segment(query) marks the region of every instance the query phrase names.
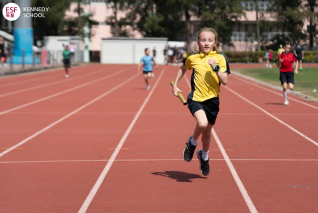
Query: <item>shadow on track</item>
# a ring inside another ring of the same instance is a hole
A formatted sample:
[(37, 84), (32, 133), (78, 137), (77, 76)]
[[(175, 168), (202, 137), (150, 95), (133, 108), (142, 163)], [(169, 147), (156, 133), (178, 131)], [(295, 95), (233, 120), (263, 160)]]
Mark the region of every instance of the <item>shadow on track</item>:
[(191, 179), (198, 179), (196, 178), (203, 179), (208, 179), (205, 177), (203, 177), (197, 174), (193, 174), (179, 171), (167, 171), (163, 172), (154, 172), (151, 174), (156, 175), (157, 175), (174, 179), (179, 182), (192, 182)]
[(268, 105), (285, 105), (282, 103), (265, 103)]

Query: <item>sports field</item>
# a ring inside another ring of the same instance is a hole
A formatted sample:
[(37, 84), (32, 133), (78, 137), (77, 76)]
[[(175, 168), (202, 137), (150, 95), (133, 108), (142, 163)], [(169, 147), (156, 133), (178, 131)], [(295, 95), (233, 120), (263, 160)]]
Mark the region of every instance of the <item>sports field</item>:
[[(294, 91), (301, 92), (302, 94), (318, 98), (318, 69), (316, 64), (312, 64), (309, 68), (307, 64), (306, 64), (302, 71), (300, 71), (294, 76), (295, 82), (295, 86)], [(276, 86), (280, 86), (279, 73), (279, 69), (275, 66), (272, 67), (274, 68), (264, 68), (266, 67), (260, 68), (238, 69), (235, 70), (235, 71), (248, 76), (258, 79), (265, 82)], [(314, 92), (314, 89), (316, 89), (316, 92)]]
[[(184, 162), (182, 155), (188, 137), (192, 134), (196, 123), (189, 111), (171, 91), (170, 81), (174, 80), (178, 67), (172, 66), (159, 66), (154, 79), (150, 79), (151, 89), (146, 91), (142, 73), (137, 73), (137, 65), (109, 65), (95, 64), (70, 69), (70, 78), (65, 78), (63, 69), (24, 75), (0, 78), (0, 213), (29, 212), (35, 213), (52, 212), (210, 212), (281, 212), (317, 212), (318, 188), (318, 133), (317, 129), (318, 111), (318, 103), (305, 102), (299, 97), (289, 95), (290, 106), (284, 106), (281, 92), (230, 74), (227, 86), (221, 86), (220, 101), (220, 112), (214, 128), (209, 156), (211, 170), (209, 176), (203, 176), (199, 169), (199, 162), (196, 158), (189, 162)], [(186, 97), (189, 90), (189, 79), (192, 72), (188, 72), (178, 85)], [(247, 69), (255, 65), (239, 65), (231, 64), (231, 69)], [(199, 148), (203, 147), (199, 141)]]

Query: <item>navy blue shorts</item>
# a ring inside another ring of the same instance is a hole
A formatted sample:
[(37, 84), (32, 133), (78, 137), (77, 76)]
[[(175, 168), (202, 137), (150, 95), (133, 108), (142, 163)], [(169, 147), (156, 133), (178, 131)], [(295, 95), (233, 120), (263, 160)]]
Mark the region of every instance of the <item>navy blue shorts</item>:
[(280, 72), (280, 78), (279, 78), (281, 82), (281, 85), (283, 85), (283, 83), (288, 83), (286, 84), (290, 83), (294, 84), (294, 72)]
[(187, 100), (188, 104), (188, 107), (193, 117), (195, 112), (202, 109), (205, 112), (207, 119), (211, 125), (214, 125), (216, 121), (217, 116), (219, 111), (219, 106), (220, 102), (219, 101), (219, 97), (215, 97), (217, 98), (212, 98), (205, 101), (201, 102), (194, 101), (190, 99)]
[(144, 74), (152, 73), (152, 71), (143, 71), (143, 75)]
[(302, 54), (298, 54), (296, 58), (298, 61), (302, 60)]

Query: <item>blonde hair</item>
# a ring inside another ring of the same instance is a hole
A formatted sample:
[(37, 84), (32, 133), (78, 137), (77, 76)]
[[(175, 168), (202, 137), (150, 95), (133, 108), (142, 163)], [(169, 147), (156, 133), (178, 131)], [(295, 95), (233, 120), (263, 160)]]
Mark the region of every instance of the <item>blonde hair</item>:
[[(198, 40), (199, 42), (200, 34), (203, 32), (212, 32), (215, 36), (215, 40), (216, 44), (218, 40), (218, 35), (216, 31), (212, 28), (204, 27), (205, 28), (201, 28), (198, 33)], [(218, 50), (215, 45), (213, 48), (213, 51), (218, 51)]]

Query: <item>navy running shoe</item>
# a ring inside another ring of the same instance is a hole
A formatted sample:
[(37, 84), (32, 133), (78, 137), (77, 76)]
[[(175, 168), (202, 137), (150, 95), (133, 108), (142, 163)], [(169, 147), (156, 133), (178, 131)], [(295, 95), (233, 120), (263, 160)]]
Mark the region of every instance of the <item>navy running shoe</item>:
[(201, 149), (197, 151), (197, 156), (200, 162), (200, 170), (203, 175), (206, 176), (209, 174), (210, 170), (209, 163), (209, 159), (206, 161), (203, 160), (201, 156), (202, 156), (202, 149)]
[(183, 157), (185, 161), (190, 162), (192, 160), (196, 146), (195, 146), (191, 144), (191, 140), (193, 137), (193, 136), (192, 134), (189, 138), (187, 143), (185, 144), (187, 145), (184, 150), (183, 153)]

